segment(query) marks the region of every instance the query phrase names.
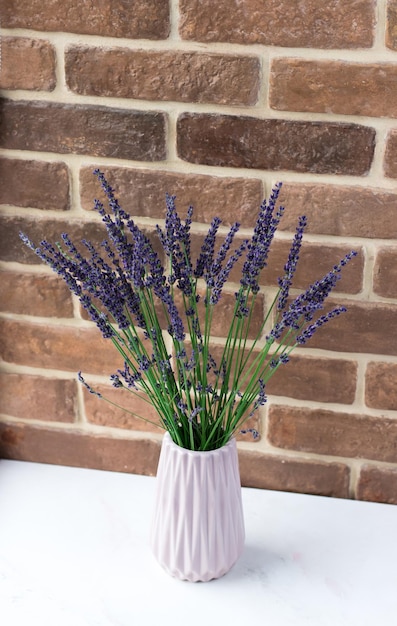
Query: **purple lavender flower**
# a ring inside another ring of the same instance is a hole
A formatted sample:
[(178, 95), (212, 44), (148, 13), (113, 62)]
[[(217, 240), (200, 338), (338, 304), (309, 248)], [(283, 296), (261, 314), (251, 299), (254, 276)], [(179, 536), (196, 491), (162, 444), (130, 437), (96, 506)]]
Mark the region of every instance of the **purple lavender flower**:
[(259, 385), (259, 389), (256, 401), (255, 402), (255, 408), (265, 405), (267, 401), (267, 398), (265, 392), (265, 384), (263, 379), (261, 378), (260, 377), (258, 381)]
[[(248, 419), (254, 415), (257, 411), (259, 407), (265, 405), (267, 401), (267, 397), (265, 391), (265, 383), (262, 377), (258, 379), (259, 388), (253, 407), (247, 418)], [(245, 432), (250, 432), (250, 430), (249, 430)]]
[(216, 376), (219, 372), (217, 364), (215, 360), (211, 354), (208, 354), (206, 366), (206, 369), (207, 373), (211, 371), (211, 368)]
[(191, 423), (195, 421), (197, 416), (203, 411), (205, 410), (203, 407), (199, 406), (193, 409), (188, 418), (188, 421)]
[(228, 279), (231, 271), (235, 264), (242, 255), (246, 249), (248, 244), (248, 240), (244, 240), (240, 245), (230, 257), (223, 268), (219, 271), (217, 275), (215, 273), (212, 275), (216, 276), (213, 287), (211, 291), (210, 300), (210, 305), (215, 305), (219, 301), (222, 291), (224, 285)]
[(180, 316), (177, 308), (173, 300), (171, 295), (168, 290), (164, 289), (163, 291), (158, 294), (160, 298), (167, 308), (170, 322), (167, 329), (171, 337), (172, 337), (179, 342), (183, 342), (186, 336), (184, 326), (182, 320)]
[(143, 372), (147, 371), (150, 367), (152, 363), (151, 361), (146, 354), (140, 354), (142, 355), (138, 355), (137, 359), (139, 367), (139, 369)]
[(240, 288), (239, 292), (235, 292), (236, 304), (236, 315), (238, 318), (247, 317), (249, 313), (249, 307), (247, 306), (248, 300), (248, 295), (246, 291)]
[(168, 357), (165, 359), (153, 356), (152, 362), (156, 364), (161, 374), (163, 381), (167, 381), (170, 374), (172, 375), (172, 368), (170, 362), (171, 357), (169, 354)]
[[(128, 388), (138, 389), (137, 384), (139, 382), (142, 380), (142, 375), (141, 371), (135, 370), (131, 371), (130, 365), (126, 361), (124, 364), (124, 370), (118, 370), (117, 372), (120, 377), (124, 380)], [(112, 380), (116, 380), (113, 377)], [(117, 375), (112, 375), (115, 376)]]
[(273, 215), (275, 207), (281, 188), (281, 182), (274, 187), (268, 203), (264, 201), (261, 206), (251, 241), (248, 245), (248, 251), (242, 272), (241, 284), (245, 287), (250, 287), (253, 293), (257, 293), (259, 290), (258, 278), (262, 270), (266, 265), (269, 252), (270, 246), (284, 210), (284, 207), (279, 207), (275, 217)]
[(104, 174), (98, 169), (95, 169), (93, 173), (97, 177), (108, 200), (109, 206), (114, 214), (118, 217), (123, 217), (124, 219), (128, 217), (124, 211), (120, 208), (119, 203), (114, 194), (114, 191), (105, 178)]
[(242, 435), (248, 434), (252, 434), (253, 439), (258, 439), (260, 435), (258, 431), (256, 429), (250, 428), (248, 429), (246, 429), (240, 430), (240, 434), (244, 434)]
[(180, 411), (185, 412), (187, 409), (188, 408), (186, 403), (184, 403), (182, 399), (179, 399), (176, 405)]
[(210, 271), (212, 266), (215, 246), (216, 237), (221, 221), (219, 218), (215, 217), (212, 221), (208, 232), (204, 240), (199, 257), (196, 264), (194, 275), (197, 278), (205, 277), (207, 284), (209, 284), (211, 277)]
[(189, 358), (189, 359), (184, 362), (184, 366), (186, 370), (186, 371), (190, 371), (194, 369), (194, 368), (198, 362), (198, 356), (196, 350), (193, 349)]
[(279, 278), (280, 293), (277, 306), (278, 310), (283, 310), (285, 307), (293, 277), (295, 273), (299, 257), (300, 250), (302, 242), (303, 234), (307, 224), (306, 216), (301, 216), (297, 227), (287, 262), (284, 268), (285, 273), (283, 278)]
[(296, 337), (296, 342), (301, 345), (305, 344), (313, 335), (316, 331), (319, 328), (332, 319), (338, 316), (347, 310), (344, 306), (335, 308), (325, 315), (320, 317), (312, 324), (303, 330), (301, 334)]
[[(324, 308), (324, 303), (339, 279), (341, 270), (357, 253), (355, 251), (351, 251), (329, 272), (320, 280), (310, 285), (306, 291), (295, 298), (288, 308), (282, 314), (281, 320), (276, 323), (270, 333), (267, 339), (279, 339), (283, 333), (288, 328), (299, 331), (304, 323), (312, 320), (316, 312)], [(310, 337), (318, 326), (312, 327)], [(338, 314), (343, 312), (343, 307), (341, 307)], [(306, 341), (309, 337), (309, 335), (304, 335)]]
[(192, 329), (192, 330), (199, 345), (199, 348), (201, 344), (202, 346), (202, 336), (199, 319), (197, 315), (198, 314), (194, 314), (191, 325)]
[(81, 288), (74, 277), (70, 273), (67, 260), (63, 260), (63, 255), (45, 240), (41, 242), (41, 247), (36, 247), (33, 243), (24, 233), (20, 232), (19, 235), (23, 243), (29, 247), (37, 256), (54, 270), (58, 275), (64, 279), (72, 293), (78, 296), (81, 296)]
[(113, 387), (118, 388), (124, 387), (123, 386), (123, 384), (117, 374), (112, 374), (110, 377)]
[(220, 248), (214, 261), (209, 271), (209, 276), (217, 276), (221, 270), (222, 264), (226, 257), (231, 247), (234, 238), (237, 232), (239, 231), (240, 225), (237, 221), (231, 227), (223, 243)]
[(95, 395), (99, 398), (102, 398), (102, 395), (94, 389), (93, 390), (92, 386), (87, 383), (83, 377), (81, 371), (79, 371), (78, 374), (78, 378), (79, 382), (81, 382), (91, 394)]
[(185, 223), (183, 224), (177, 213), (175, 205), (175, 196), (171, 196), (166, 194), (166, 203), (167, 207), (165, 223), (165, 234), (157, 224), (156, 229), (165, 253), (171, 260), (171, 272), (169, 278), (170, 283), (173, 284), (177, 281), (178, 288), (187, 296), (192, 295), (192, 287), (191, 283), (192, 269), (190, 255), (191, 243), (190, 230), (193, 207), (189, 207)]

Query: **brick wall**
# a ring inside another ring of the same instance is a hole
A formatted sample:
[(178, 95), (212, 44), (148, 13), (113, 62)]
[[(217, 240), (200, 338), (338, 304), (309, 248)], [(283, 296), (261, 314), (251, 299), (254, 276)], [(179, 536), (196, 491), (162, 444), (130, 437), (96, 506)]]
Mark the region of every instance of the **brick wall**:
[[(100, 224), (91, 209), (94, 196), (100, 195), (91, 171), (99, 166), (117, 189), (123, 205), (149, 233), (164, 216), (164, 193), (176, 193), (180, 210), (193, 202), (197, 222), (205, 223), (218, 214), (226, 226), (238, 218), (246, 230), (253, 226), (257, 207), (276, 181), (283, 181), (282, 201), (288, 207), (272, 255), (268, 282), (275, 285), (298, 215), (306, 212), (310, 223), (295, 287), (304, 287), (354, 247), (360, 253), (347, 269), (334, 297), (350, 311), (322, 330), (268, 385), (269, 401), (259, 421), (260, 442), (239, 442), (242, 480), (245, 485), (397, 503), (397, 0), (303, 0), (297, 4), (286, 0), (139, 0), (135, 2), (56, 0), (47, 5), (40, 0), (1, 0), (2, 41), (0, 146), (1, 258), (1, 453), (3, 457), (155, 474), (161, 433), (88, 395), (76, 381), (76, 370), (82, 369), (88, 380), (113, 393), (123, 393), (108, 387), (108, 375), (120, 365), (112, 349), (85, 318), (63, 284), (18, 241), (21, 229), (37, 241), (44, 235), (55, 240), (61, 232), (98, 241)], [(214, 351), (224, 331), (220, 312)], [(197, 225), (195, 242), (199, 245), (204, 226)], [(228, 309), (227, 293), (221, 306)]]

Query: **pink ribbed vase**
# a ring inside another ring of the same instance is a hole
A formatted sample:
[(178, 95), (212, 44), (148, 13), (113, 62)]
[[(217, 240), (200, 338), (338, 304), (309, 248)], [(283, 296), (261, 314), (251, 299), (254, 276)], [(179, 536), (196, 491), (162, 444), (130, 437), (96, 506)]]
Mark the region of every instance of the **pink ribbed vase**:
[(153, 553), (159, 563), (169, 574), (182, 580), (197, 581), (207, 581), (223, 576), (235, 563), (243, 551), (245, 535), (238, 461), (236, 443), (233, 439), (220, 449), (202, 452), (193, 451), (180, 447), (173, 442), (170, 436), (167, 432), (163, 439), (157, 475), (157, 491), (153, 521), (151, 541)]

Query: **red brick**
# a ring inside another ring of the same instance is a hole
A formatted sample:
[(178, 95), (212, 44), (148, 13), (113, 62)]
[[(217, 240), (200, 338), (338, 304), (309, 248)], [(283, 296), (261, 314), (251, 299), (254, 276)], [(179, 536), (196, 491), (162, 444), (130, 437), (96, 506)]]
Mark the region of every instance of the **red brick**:
[(275, 447), (319, 454), (352, 458), (374, 459), (389, 462), (397, 462), (397, 420), (381, 417), (376, 417), (334, 412), (320, 408), (313, 410), (274, 405), (270, 407), (268, 432), (269, 440)]
[(77, 382), (71, 380), (53, 379), (35, 375), (6, 373), (2, 372), (0, 376), (0, 413), (10, 416), (19, 418), (59, 422), (74, 422), (76, 418), (77, 404)]
[(306, 215), (308, 219), (307, 233), (354, 237), (389, 239), (397, 238), (397, 224), (396, 215), (397, 193), (380, 189), (374, 189), (367, 187), (341, 186), (309, 183), (297, 184), (288, 182), (283, 184), (279, 198), (280, 202), (286, 209), (280, 224), (280, 230), (295, 230), (297, 220), (300, 215)]
[(156, 112), (135, 111), (97, 106), (64, 104), (40, 101), (34, 102), (1, 100), (2, 114), (0, 129), (0, 147), (21, 150), (46, 151), (65, 154), (70, 153), (147, 161), (161, 160), (165, 158), (165, 114)]
[(65, 67), (67, 85), (73, 92), (85, 95), (104, 96), (150, 100), (209, 103), (235, 105), (254, 105), (258, 97), (260, 66), (258, 57), (248, 56), (210, 54), (197, 52), (132, 50), (128, 48), (104, 48), (81, 46), (73, 46), (67, 50)]
[(363, 175), (368, 172), (372, 162), (375, 142), (375, 129), (354, 124), (267, 119), (211, 114), (185, 113), (180, 116), (177, 123), (177, 147), (180, 158), (189, 162), (215, 166), (255, 168), (269, 170), (290, 170), (302, 172), (354, 175)]
[(365, 379), (365, 399), (366, 405), (372, 408), (384, 410), (397, 410), (397, 363), (375, 362), (370, 362), (367, 367)]
[(313, 348), (318, 348), (343, 352), (352, 352), (391, 355), (397, 355), (397, 335), (395, 331), (396, 323), (396, 306), (377, 302), (361, 302), (336, 299), (325, 308), (325, 312), (334, 306), (343, 305), (347, 307), (347, 312), (334, 319), (318, 330), (307, 345)]
[[(0, 187), (0, 203), (23, 207), (28, 207), (63, 211), (70, 209), (69, 182), (69, 174), (67, 166), (63, 163), (52, 163), (36, 160), (26, 160), (6, 158), (0, 158), (0, 176), (2, 183)], [(23, 179), (23, 185), (20, 184)]]
[[(193, 221), (209, 224), (212, 218), (216, 216), (221, 218), (224, 225), (229, 226), (235, 221), (240, 221), (243, 227), (250, 227), (254, 225), (263, 195), (261, 182), (257, 179), (231, 178), (177, 173), (162, 171), (139, 170), (128, 168), (106, 167), (104, 172), (120, 201), (121, 206), (133, 216), (163, 219), (165, 214), (165, 193), (176, 195), (177, 209), (183, 219), (190, 204), (194, 206)], [(92, 174), (93, 167), (83, 167), (80, 172), (81, 205), (84, 209), (89, 210), (93, 208), (93, 199), (97, 198), (105, 203), (105, 198), (100, 189), (96, 178)]]
[(56, 276), (50, 276), (43, 274), (20, 273), (12, 271), (2, 271), (0, 275), (0, 310), (9, 313), (62, 318), (73, 317), (73, 306), (71, 294), (64, 282)]
[(293, 4), (288, 0), (245, 0), (241, 1), (219, 0), (215, 3), (211, 0), (180, 0), (179, 6), (180, 14), (180, 32), (184, 39), (209, 42), (220, 41), (244, 44), (259, 44), (292, 47), (335, 48), (352, 48), (371, 47), (373, 43), (375, 22), (374, 3), (370, 0), (359, 0), (353, 3), (347, 3), (342, 0), (336, 0), (331, 3), (325, 3), (321, 0), (305, 0)]
[(253, 488), (277, 490), (343, 498), (349, 498), (349, 468), (341, 463), (330, 463), (314, 460), (306, 460), (260, 453), (243, 450), (239, 450), (239, 457), (241, 481), (243, 486)]
[(397, 504), (397, 468), (385, 468), (377, 467), (367, 464), (362, 467), (360, 474), (357, 490), (357, 499), (390, 504)]
[(104, 470), (149, 475), (156, 475), (161, 443), (152, 438), (138, 439), (117, 438), (107, 435), (100, 435), (76, 429), (60, 429), (22, 424), (1, 423), (0, 428), (0, 458), (11, 459)]
[(387, 0), (387, 7), (386, 30), (386, 46), (391, 49), (397, 51), (397, 0)]
[(357, 363), (353, 361), (338, 359), (307, 357), (294, 353), (287, 364), (281, 366), (267, 384), (266, 391), (269, 395), (284, 396), (296, 399), (331, 403), (352, 404), (355, 398), (357, 375)]
[(2, 319), (0, 323), (0, 354), (5, 362), (34, 367), (76, 372), (81, 370), (85, 373), (106, 375), (114, 373), (117, 369), (123, 366), (122, 359), (110, 341), (102, 338), (100, 331), (93, 327), (78, 328), (73, 326), (49, 325), (44, 323)]
[(74, 0), (53, 0), (43, 9), (42, 0), (12, 0), (12, 2), (6, 2), (2, 8), (2, 28), (26, 28), (41, 31), (67, 32), (138, 39), (165, 39), (169, 33), (169, 0), (137, 0), (132, 3), (121, 0), (102, 0), (94, 3), (78, 2)]
[(384, 247), (379, 250), (378, 251), (375, 262), (374, 271), (374, 291), (376, 294), (386, 298), (397, 298), (397, 247), (388, 248)]
[(0, 82), (0, 88), (5, 89), (19, 89), (52, 91), (56, 85), (55, 62), (55, 52), (53, 47), (48, 41), (30, 39), (21, 37), (2, 37), (2, 50)]
[[(84, 402), (86, 418), (91, 423), (103, 426), (139, 431), (163, 433), (163, 429), (144, 420), (147, 420), (159, 424), (159, 417), (154, 407), (143, 398), (125, 389), (117, 389), (104, 385), (97, 385), (92, 383), (93, 388), (98, 392), (102, 394), (102, 398), (90, 393), (85, 388), (84, 393)], [(108, 403), (104, 398), (108, 399), (112, 404)]]
[(270, 90), (270, 105), (273, 109), (290, 111), (313, 112), (332, 114), (361, 115), (372, 117), (397, 117), (397, 65), (389, 63), (366, 64), (337, 61), (316, 61), (292, 58), (280, 58), (274, 60), (271, 67)]
[(387, 140), (384, 161), (384, 170), (386, 177), (397, 178), (397, 129), (390, 130)]

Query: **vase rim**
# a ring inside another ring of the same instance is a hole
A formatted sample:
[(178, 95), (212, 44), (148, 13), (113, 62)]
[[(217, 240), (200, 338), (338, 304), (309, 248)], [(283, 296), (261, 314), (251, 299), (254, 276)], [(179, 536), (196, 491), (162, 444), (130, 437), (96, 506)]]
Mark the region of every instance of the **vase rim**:
[(223, 450), (227, 450), (236, 446), (236, 442), (234, 437), (231, 437), (227, 443), (220, 447), (210, 450), (193, 450), (180, 446), (174, 442), (169, 432), (167, 431), (163, 434), (163, 439), (166, 444), (173, 447), (178, 450), (191, 454), (196, 455), (208, 455), (212, 453), (218, 453)]

